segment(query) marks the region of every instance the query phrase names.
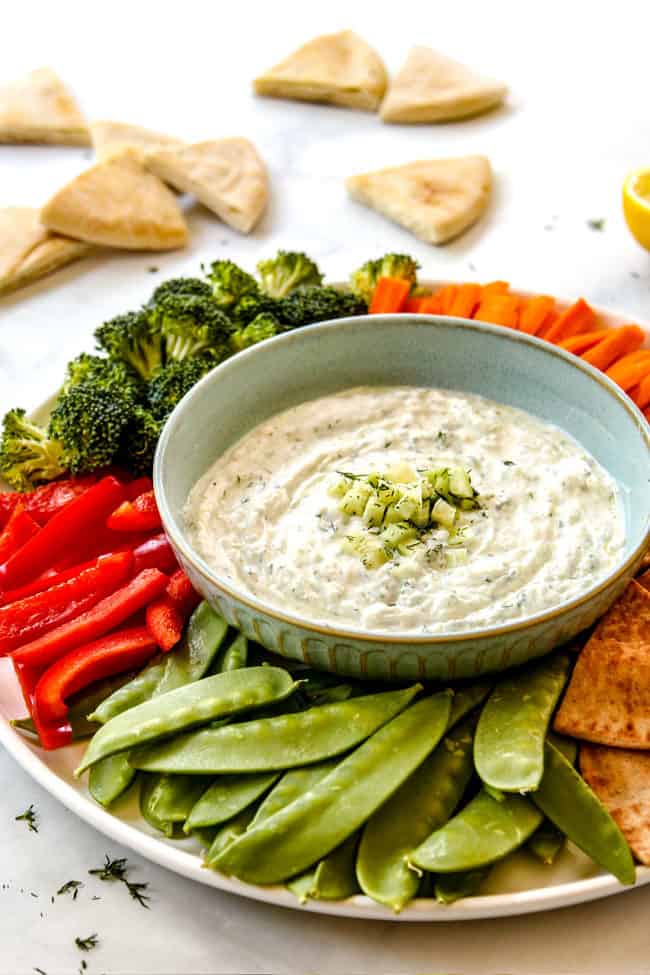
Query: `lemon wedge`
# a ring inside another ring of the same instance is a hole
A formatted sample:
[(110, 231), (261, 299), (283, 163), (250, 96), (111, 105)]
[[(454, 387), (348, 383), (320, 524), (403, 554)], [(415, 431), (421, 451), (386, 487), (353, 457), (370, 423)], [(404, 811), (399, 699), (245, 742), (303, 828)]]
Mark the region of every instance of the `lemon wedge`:
[(641, 246), (650, 251), (650, 168), (633, 171), (627, 175), (623, 185), (623, 207), (625, 219), (632, 234)]

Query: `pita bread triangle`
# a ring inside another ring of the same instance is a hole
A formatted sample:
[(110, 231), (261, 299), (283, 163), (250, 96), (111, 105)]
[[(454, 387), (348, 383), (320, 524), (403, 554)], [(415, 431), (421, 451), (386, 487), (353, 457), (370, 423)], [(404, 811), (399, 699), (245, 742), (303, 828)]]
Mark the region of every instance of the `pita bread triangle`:
[(75, 101), (56, 74), (49, 68), (42, 68), (32, 72), (23, 79), (0, 86), (0, 143), (40, 143), (82, 145), (90, 145), (90, 133)]
[(634, 854), (641, 863), (650, 866), (650, 753), (646, 752), (590, 745), (582, 745), (580, 749), (580, 769), (585, 780), (607, 808), (623, 833)]
[(554, 723), (555, 730), (596, 743), (631, 749), (650, 749), (650, 602), (650, 592), (632, 580), (621, 597), (602, 618), (580, 654)]
[(328, 103), (372, 111), (377, 109), (385, 92), (387, 81), (386, 69), (379, 55), (360, 37), (352, 31), (347, 31), (316, 37), (293, 52), (285, 59), (254, 80), (256, 94), (267, 96)]
[(248, 233), (259, 220), (268, 203), (268, 183), (265, 165), (252, 144), (245, 138), (226, 138), (176, 148), (155, 150), (146, 154), (146, 165), (156, 175), (180, 191), (191, 193), (226, 223), (244, 233)]
[(426, 242), (440, 244), (460, 234), (478, 219), (487, 206), (491, 188), (491, 168), (488, 159), (482, 156), (467, 156), (458, 158), (418, 161), (395, 167), (353, 176), (347, 179), (346, 186), (351, 196), (404, 227)]
[(482, 77), (463, 65), (425, 47), (419, 46), (412, 49), (404, 65), (392, 81), (380, 109), (381, 119), (386, 122), (420, 123), (448, 121), (479, 114), (501, 103), (507, 94), (507, 88), (503, 83)]
[(0, 210), (0, 281), (12, 273), (21, 262), (36, 246), (47, 238), (48, 232), (41, 223), (38, 209), (26, 207), (9, 207)]
[(55, 194), (41, 211), (41, 220), (50, 230), (91, 243), (136, 250), (170, 250), (185, 246), (188, 236), (187, 227), (173, 194), (157, 177), (147, 171), (133, 154), (127, 151), (98, 164), (83, 172)]
[(92, 142), (98, 161), (102, 161), (127, 149), (131, 150), (143, 158), (146, 151), (166, 147), (183, 146), (182, 140), (135, 125), (107, 120), (100, 120), (90, 124)]

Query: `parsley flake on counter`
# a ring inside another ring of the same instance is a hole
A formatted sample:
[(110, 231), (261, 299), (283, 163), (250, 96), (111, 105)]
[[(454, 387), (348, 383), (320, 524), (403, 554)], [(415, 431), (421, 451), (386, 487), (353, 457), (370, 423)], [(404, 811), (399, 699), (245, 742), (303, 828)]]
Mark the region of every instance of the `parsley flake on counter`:
[(33, 804), (30, 804), (28, 808), (24, 812), (14, 817), (16, 821), (26, 821), (29, 830), (33, 832), (38, 832), (38, 825), (37, 814)]
[(78, 895), (78, 890), (85, 885), (81, 881), (71, 880), (62, 885), (56, 892), (56, 896), (66, 895), (71, 892), (73, 900), (76, 900)]
[(587, 221), (587, 225), (591, 230), (599, 232), (605, 229), (605, 218), (599, 218), (595, 219), (593, 218), (588, 220)]
[(99, 943), (98, 934), (94, 933), (85, 938), (75, 937), (75, 944), (80, 951), (89, 951), (97, 947)]
[(96, 876), (103, 881), (111, 881), (116, 880), (124, 883), (132, 899), (148, 910), (150, 897), (145, 892), (148, 887), (148, 883), (129, 881), (127, 875), (129, 868), (127, 858), (117, 858), (112, 861), (106, 853), (104, 866), (87, 871), (91, 875)]

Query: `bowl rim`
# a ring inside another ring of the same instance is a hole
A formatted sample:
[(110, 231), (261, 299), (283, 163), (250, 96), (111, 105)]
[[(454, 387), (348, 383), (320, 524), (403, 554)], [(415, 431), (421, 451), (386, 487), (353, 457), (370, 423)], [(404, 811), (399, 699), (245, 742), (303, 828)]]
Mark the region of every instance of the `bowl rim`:
[(582, 594), (539, 613), (499, 625), (456, 632), (427, 634), (405, 631), (391, 633), (333, 626), (316, 622), (288, 612), (234, 586), (222, 579), (195, 551), (169, 508), (164, 487), (164, 459), (174, 423), (188, 408), (201, 389), (232, 368), (235, 361), (240, 364), (247, 359), (258, 354), (261, 348), (291, 343), (301, 335), (328, 330), (344, 330), (362, 321), (383, 322), (403, 325), (407, 318), (416, 324), (436, 323), (445, 327), (456, 327), (492, 335), (505, 341), (518, 342), (565, 361), (571, 367), (583, 372), (621, 405), (650, 450), (650, 425), (636, 405), (621, 388), (602, 372), (571, 353), (532, 335), (501, 326), (453, 316), (399, 313), (391, 314), (354, 316), (316, 323), (276, 336), (246, 350), (218, 365), (203, 377), (178, 403), (166, 421), (156, 449), (153, 473), (154, 489), (165, 532), (195, 572), (230, 598), (281, 623), (321, 636), (376, 645), (443, 645), (493, 638), (527, 630), (560, 617), (586, 604), (631, 572), (635, 563), (650, 546), (650, 514), (646, 520), (645, 535), (628, 557), (597, 584)]

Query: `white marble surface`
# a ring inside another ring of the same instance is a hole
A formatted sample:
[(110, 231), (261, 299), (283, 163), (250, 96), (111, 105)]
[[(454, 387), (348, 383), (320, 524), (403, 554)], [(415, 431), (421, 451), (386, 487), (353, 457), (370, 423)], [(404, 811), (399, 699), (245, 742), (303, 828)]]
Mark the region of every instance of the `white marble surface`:
[[(252, 238), (239, 238), (199, 208), (191, 209), (192, 245), (183, 253), (161, 256), (113, 254), (70, 268), (48, 282), (0, 302), (0, 408), (35, 404), (58, 385), (66, 359), (92, 344), (92, 330), (101, 320), (142, 300), (164, 275), (193, 272), (201, 261), (224, 255), (250, 263), (280, 246), (299, 247), (315, 255), (331, 278), (341, 277), (357, 262), (388, 249), (415, 252), (428, 276), (487, 279), (504, 276), (521, 286), (592, 299), (650, 319), (650, 259), (627, 235), (620, 211), (620, 182), (627, 169), (650, 162), (650, 120), (647, 107), (648, 5), (638, 0), (525, 3), (473, 0), (460, 4), (413, 3), (394, 14), (381, 2), (329, 0), (328, 4), (167, 2), (22, 2), (3, 9), (1, 75), (8, 78), (51, 62), (74, 88), (89, 116), (128, 120), (192, 139), (241, 133), (253, 138), (270, 166), (274, 198), (268, 214)], [(39, 967), (49, 975), (76, 972), (85, 957), (90, 975), (232, 972), (319, 973), (509, 972), (637, 975), (650, 972), (649, 888), (578, 908), (519, 919), (425, 926), (335, 920), (276, 909), (218, 894), (130, 856), (136, 878), (151, 883), (152, 909), (147, 913), (129, 900), (125, 889), (88, 878), (87, 870), (123, 852), (56, 804), (3, 753), (0, 757), (0, 974), (28, 973)], [(509, 107), (478, 120), (449, 126), (404, 128), (384, 126), (373, 116), (342, 110), (252, 99), (249, 78), (307, 37), (346, 25), (361, 31), (395, 69), (412, 42), (428, 43), (506, 79), (514, 90)], [(418, 158), (483, 151), (493, 160), (496, 186), (491, 210), (479, 226), (445, 249), (431, 249), (347, 199), (341, 182), (347, 173)], [(40, 204), (64, 181), (88, 164), (83, 149), (0, 148), (0, 204)], [(69, 878), (86, 882), (76, 901), (50, 897)], [(38, 835), (13, 817), (32, 802), (39, 812)], [(73, 938), (98, 932), (100, 947), (82, 957)], [(589, 218), (606, 218), (603, 234), (587, 228)]]

